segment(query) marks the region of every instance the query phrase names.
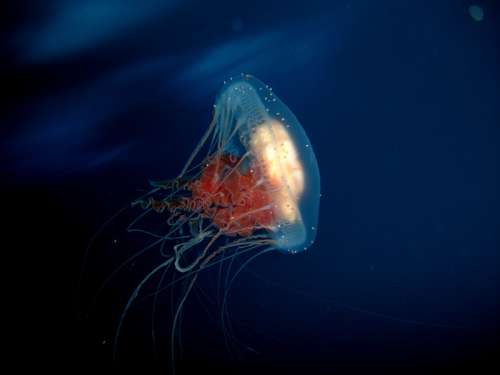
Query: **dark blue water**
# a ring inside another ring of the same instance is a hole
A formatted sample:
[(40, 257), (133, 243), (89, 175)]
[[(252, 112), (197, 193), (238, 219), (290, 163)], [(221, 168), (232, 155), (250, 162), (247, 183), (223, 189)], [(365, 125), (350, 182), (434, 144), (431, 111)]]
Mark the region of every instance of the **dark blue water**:
[(242, 72), (251, 73), (269, 85), (297, 116), (307, 133), (318, 158), (322, 190), (318, 236), (310, 250), (294, 256), (275, 253), (263, 255), (242, 272), (231, 290), (229, 305), (235, 335), (243, 344), (228, 351), (218, 320), (210, 306), (216, 272), (207, 271), (200, 280), (208, 294), (199, 291), (185, 307), (178, 373), (213, 369), (219, 373), (343, 373), (404, 371), (451, 372), (464, 367), (476, 370), (493, 364), (499, 348), (499, 253), (498, 150), (500, 135), (499, 9), (495, 1), (476, 1), (485, 13), (481, 21), (472, 19), (468, 1), (410, 2), (395, 1), (255, 1), (251, 2), (207, 1), (56, 1), (34, 1), (28, 6), (13, 7), (9, 21), (3, 25), (4, 59), (2, 74), (7, 94), (2, 104), (1, 131), (3, 197), (15, 240), (6, 252), (14, 255), (15, 283), (16, 335), (22, 358), (35, 358), (53, 368), (100, 370), (129, 368), (130, 363), (143, 367), (145, 374), (154, 366), (169, 372), (169, 297), (160, 296), (156, 318), (158, 342), (155, 349), (151, 343), (151, 298), (136, 304), (127, 318), (115, 365), (111, 363), (113, 335), (121, 309), (140, 277), (159, 264), (156, 257), (144, 257), (113, 282), (88, 316), (89, 301), (101, 281), (135, 246), (122, 232), (131, 216), (121, 218), (108, 229), (91, 256), (82, 291), (76, 288), (86, 242), (110, 215), (142, 193), (149, 179), (166, 179), (177, 175), (210, 122), (213, 101), (224, 79)]

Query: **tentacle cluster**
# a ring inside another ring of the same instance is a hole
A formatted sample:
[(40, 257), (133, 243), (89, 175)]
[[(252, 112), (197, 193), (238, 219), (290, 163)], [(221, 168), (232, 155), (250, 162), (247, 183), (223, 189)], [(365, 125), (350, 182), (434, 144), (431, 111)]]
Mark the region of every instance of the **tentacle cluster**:
[(245, 237), (251, 235), (255, 229), (266, 228), (272, 228), (274, 221), (274, 215), (270, 196), (258, 166), (252, 165), (244, 170), (240, 165), (242, 159), (230, 154), (223, 154), (213, 158), (206, 163), (199, 177), (187, 183), (171, 182), (164, 182), (162, 186), (166, 187), (175, 186), (185, 190), (191, 194), (184, 196), (178, 196), (174, 199), (156, 199), (152, 196), (134, 203), (140, 204), (143, 209), (151, 208), (159, 213), (166, 211), (176, 216), (183, 212), (197, 212), (204, 218), (211, 219), (213, 223), (224, 235), (239, 235)]

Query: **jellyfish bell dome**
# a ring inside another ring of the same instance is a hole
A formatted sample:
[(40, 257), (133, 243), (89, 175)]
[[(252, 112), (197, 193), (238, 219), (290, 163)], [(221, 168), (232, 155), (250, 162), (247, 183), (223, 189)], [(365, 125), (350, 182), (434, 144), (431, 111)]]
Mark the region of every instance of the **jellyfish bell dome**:
[(223, 87), (218, 94), (214, 106), (214, 119), (218, 138), (224, 146), (224, 151), (238, 156), (249, 155), (248, 160), (253, 161), (243, 164), (242, 168), (258, 168), (262, 176), (260, 182), (265, 185), (272, 202), (272, 209), (274, 218), (273, 225), (268, 228), (275, 243), (276, 248), (287, 253), (296, 253), (306, 250), (315, 240), (318, 222), (320, 191), (320, 174), (315, 154), (305, 131), (296, 117), (284, 103), (277, 97), (272, 88), (250, 75), (243, 74), (225, 81)]

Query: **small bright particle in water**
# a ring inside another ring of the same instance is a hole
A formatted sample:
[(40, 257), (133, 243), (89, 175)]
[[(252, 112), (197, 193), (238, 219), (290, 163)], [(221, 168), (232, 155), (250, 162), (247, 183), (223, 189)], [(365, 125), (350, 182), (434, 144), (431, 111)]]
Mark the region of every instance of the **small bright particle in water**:
[(474, 20), (478, 22), (482, 21), (484, 17), (484, 12), (482, 8), (480, 6), (476, 5), (470, 5), (468, 9), (469, 13), (473, 20)]

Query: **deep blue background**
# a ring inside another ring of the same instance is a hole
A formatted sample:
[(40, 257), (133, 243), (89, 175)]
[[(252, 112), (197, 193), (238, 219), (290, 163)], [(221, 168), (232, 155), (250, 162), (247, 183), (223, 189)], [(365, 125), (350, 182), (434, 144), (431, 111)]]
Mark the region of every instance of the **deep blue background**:
[[(213, 100), (224, 78), (245, 71), (268, 83), (300, 120), (312, 143), (320, 165), (323, 192), (317, 243), (306, 252), (293, 257), (274, 253), (255, 262), (233, 287), (230, 306), (238, 335), (262, 354), (246, 354), (244, 362), (231, 362), (215, 320), (195, 303), (187, 307), (184, 338), (189, 369), (199, 360), (232, 373), (237, 370), (302, 372), (305, 367), (326, 372), (343, 372), (427, 369), (433, 372), (491, 365), (499, 347), (499, 284), (498, 149), (500, 130), (499, 11), (494, 1), (477, 1), (484, 8), (484, 20), (476, 23), (468, 13), (469, 1), (199, 1), (76, 1), (37, 1), (11, 9), (9, 21), (2, 26), (4, 47), (2, 74), (6, 95), (2, 103), (1, 130), (3, 196), (15, 243), (7, 250), (18, 261), (14, 306), (23, 323), (16, 326), (18, 343), (27, 357), (37, 352), (42, 362), (59, 367), (68, 359), (72, 370), (85, 365), (94, 370), (111, 361), (109, 343), (119, 310), (107, 301), (97, 314), (110, 317), (81, 319), (75, 288), (86, 241), (111, 213), (137, 196), (148, 180), (175, 177), (209, 122)], [(143, 365), (152, 365), (147, 304), (131, 316), (122, 356)], [(121, 257), (111, 252), (92, 260), (105, 268)], [(109, 295), (125, 295), (130, 289), (114, 284)], [(85, 297), (91, 293), (93, 273), (89, 272)], [(134, 277), (156, 264), (145, 261)], [(165, 342), (160, 348), (168, 356)]]

